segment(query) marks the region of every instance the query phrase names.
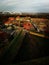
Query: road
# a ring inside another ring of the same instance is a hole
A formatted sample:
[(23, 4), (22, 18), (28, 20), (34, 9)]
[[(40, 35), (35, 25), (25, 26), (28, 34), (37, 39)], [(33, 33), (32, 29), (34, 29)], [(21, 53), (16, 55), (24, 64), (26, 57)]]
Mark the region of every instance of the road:
[(30, 33), (25, 31), (25, 30), (22, 29), (18, 35), (16, 36), (15, 37), (12, 41), (8, 47), (9, 48), (6, 47), (7, 50), (5, 52), (1, 58), (1, 62), (6, 63), (17, 63), (30, 60), (42, 57), (44, 56), (44, 57), (49, 55), (49, 51), (48, 53), (49, 49), (49, 39), (42, 37), (39, 36), (34, 34), (30, 34)]
[(48, 50), (49, 52), (49, 39), (43, 38), (38, 36), (32, 35), (28, 33), (24, 36), (26, 37), (23, 39), (22, 45), (14, 61), (14, 63), (19, 62), (25, 61), (33, 59), (38, 58), (45, 56), (48, 56), (49, 54)]

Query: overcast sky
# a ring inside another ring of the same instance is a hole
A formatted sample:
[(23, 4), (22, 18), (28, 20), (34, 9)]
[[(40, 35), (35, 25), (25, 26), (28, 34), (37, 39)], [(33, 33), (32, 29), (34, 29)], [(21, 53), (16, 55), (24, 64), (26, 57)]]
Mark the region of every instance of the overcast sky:
[(4, 11), (17, 12), (48, 12), (49, 14), (49, 0), (0, 0), (0, 11)]

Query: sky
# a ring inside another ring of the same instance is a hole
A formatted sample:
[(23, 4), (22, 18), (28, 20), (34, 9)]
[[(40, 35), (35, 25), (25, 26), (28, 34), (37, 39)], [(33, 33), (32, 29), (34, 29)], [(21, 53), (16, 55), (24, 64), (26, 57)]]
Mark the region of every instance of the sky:
[(7, 12), (5, 11), (14, 12), (37, 12), (35, 13), (39, 12), (42, 13), (40, 12), (49, 13), (49, 0), (0, 0), (0, 11), (2, 11)]

